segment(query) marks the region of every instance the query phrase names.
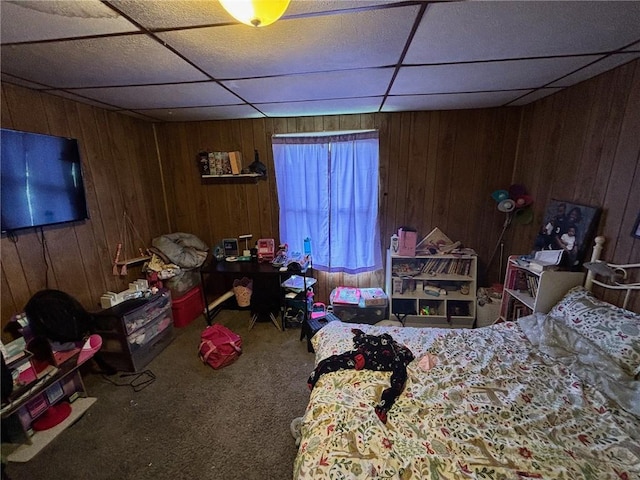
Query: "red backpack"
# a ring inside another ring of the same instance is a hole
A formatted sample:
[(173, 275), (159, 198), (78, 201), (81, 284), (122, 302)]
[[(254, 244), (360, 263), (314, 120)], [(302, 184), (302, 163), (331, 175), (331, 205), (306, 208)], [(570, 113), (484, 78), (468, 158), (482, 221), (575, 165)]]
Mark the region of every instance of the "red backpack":
[(205, 328), (201, 335), (201, 340), (199, 350), (199, 356), (203, 363), (210, 365), (213, 369), (219, 369), (232, 363), (242, 354), (242, 340), (240, 336), (226, 327), (220, 324), (215, 324)]

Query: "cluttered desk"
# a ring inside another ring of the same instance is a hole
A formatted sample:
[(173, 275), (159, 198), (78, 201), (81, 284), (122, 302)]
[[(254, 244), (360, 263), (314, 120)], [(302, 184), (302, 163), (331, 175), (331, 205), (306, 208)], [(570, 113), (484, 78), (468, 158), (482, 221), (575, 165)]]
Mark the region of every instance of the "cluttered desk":
[[(282, 311), (283, 301), (282, 283), (296, 274), (307, 280), (308, 284), (303, 281), (303, 291), (310, 285), (310, 279), (311, 268), (307, 269), (303, 272), (275, 267), (270, 262), (248, 261), (219, 261), (213, 259), (203, 265), (200, 270), (205, 301), (205, 309), (206, 319), (209, 325), (213, 318), (223, 308), (249, 308), (252, 313), (250, 328), (254, 325), (261, 315), (267, 316), (278, 329), (284, 330), (284, 322), (279, 322), (276, 317), (278, 313)], [(238, 285), (250, 290), (250, 302), (244, 305), (237, 295)]]

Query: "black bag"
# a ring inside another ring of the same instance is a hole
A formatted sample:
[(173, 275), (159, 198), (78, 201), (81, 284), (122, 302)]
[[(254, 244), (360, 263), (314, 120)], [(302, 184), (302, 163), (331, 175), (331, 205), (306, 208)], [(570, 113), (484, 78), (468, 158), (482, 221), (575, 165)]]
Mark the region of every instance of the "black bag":
[[(93, 333), (95, 319), (75, 298), (63, 291), (48, 289), (35, 293), (28, 302), (24, 309), (32, 332), (35, 337), (31, 342), (44, 338), (58, 343), (75, 342), (81, 342)], [(112, 366), (97, 352), (93, 358), (104, 374), (111, 375), (118, 371)]]
[(48, 289), (35, 293), (25, 306), (25, 312), (34, 335), (43, 337), (60, 343), (81, 341), (91, 333), (92, 328), (91, 321), (92, 317), (77, 300), (67, 293), (57, 290)]

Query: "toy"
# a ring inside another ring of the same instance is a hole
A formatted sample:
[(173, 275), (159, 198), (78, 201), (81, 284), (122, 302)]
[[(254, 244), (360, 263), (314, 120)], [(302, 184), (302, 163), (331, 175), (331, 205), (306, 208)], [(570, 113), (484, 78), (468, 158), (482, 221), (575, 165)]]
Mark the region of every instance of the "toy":
[(315, 302), (317, 303), (313, 303), (311, 311), (311, 318), (314, 319), (320, 319), (325, 317), (327, 313), (327, 309), (325, 304), (321, 302)]
[(274, 239), (259, 239), (256, 244), (257, 250), (258, 259), (260, 262), (265, 261), (272, 261), (274, 257), (275, 245)]
[(274, 267), (278, 268), (283, 266), (287, 263), (288, 255), (288, 244), (280, 244), (274, 259), (271, 262)]

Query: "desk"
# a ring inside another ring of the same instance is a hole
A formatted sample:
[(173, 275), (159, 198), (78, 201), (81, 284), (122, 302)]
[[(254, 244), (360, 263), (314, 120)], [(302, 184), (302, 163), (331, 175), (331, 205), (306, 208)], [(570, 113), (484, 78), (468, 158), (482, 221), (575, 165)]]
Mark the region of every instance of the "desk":
[[(213, 318), (225, 304), (234, 308), (239, 308), (234, 296), (229, 296), (228, 300), (217, 305), (213, 309), (209, 308), (211, 299), (226, 295), (233, 287), (233, 280), (245, 277), (252, 279), (253, 283), (253, 289), (250, 307), (252, 317), (249, 328), (253, 326), (260, 314), (268, 314), (270, 319), (279, 330), (285, 330), (284, 321), (278, 322), (274, 314), (278, 312), (282, 313), (283, 305), (283, 293), (281, 287), (282, 282), (292, 275), (297, 273), (292, 271), (281, 271), (270, 263), (250, 261), (240, 262), (241, 261), (232, 262), (211, 260), (203, 265), (200, 270), (201, 276), (201, 282), (205, 299), (205, 313), (208, 325)], [(305, 274), (309, 274), (310, 268)]]
[(273, 312), (279, 312), (281, 307), (280, 296), (280, 284), (281, 272), (269, 263), (261, 263), (252, 261), (232, 262), (211, 260), (200, 268), (201, 282), (205, 299), (206, 320), (209, 325), (217, 313), (226, 305), (232, 308), (243, 308), (238, 306), (234, 296), (230, 296), (227, 301), (216, 306), (213, 311), (209, 309), (210, 299), (219, 297), (232, 290), (234, 280), (246, 277), (253, 280), (253, 291), (249, 308), (253, 314), (249, 328), (253, 326), (260, 314), (267, 314), (276, 327), (282, 329)]

